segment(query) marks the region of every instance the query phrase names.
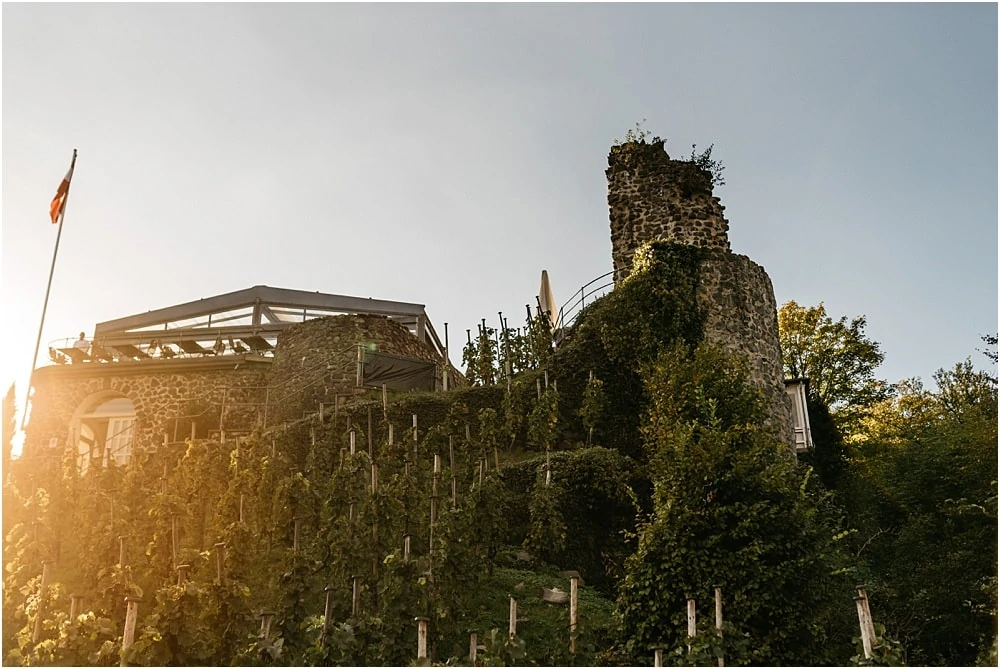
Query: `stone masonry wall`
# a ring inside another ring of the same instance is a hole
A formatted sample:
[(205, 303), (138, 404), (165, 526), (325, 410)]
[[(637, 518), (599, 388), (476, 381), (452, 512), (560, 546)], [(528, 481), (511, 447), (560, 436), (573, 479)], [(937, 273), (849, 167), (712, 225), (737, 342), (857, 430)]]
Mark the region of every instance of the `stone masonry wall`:
[(731, 254), (728, 236), (728, 225), (719, 198), (713, 196), (710, 174), (688, 161), (672, 160), (664, 149), (662, 141), (629, 142), (611, 148), (607, 172), (613, 264), (617, 281), (630, 271), (634, 252), (645, 242), (662, 241), (697, 246), (714, 251), (700, 266), (699, 306), (706, 312), (705, 336), (707, 340), (743, 357), (748, 364), (751, 384), (762, 392), (768, 405), (772, 427), (779, 438), (789, 444), (793, 443), (792, 408), (784, 389), (781, 352), (778, 336), (776, 305), (772, 284), (764, 269), (744, 256)]
[[(35, 372), (31, 419), (27, 426), (25, 453), (48, 445), (51, 438), (57, 438), (60, 449), (66, 445), (74, 413), (86, 402), (102, 393), (125, 396), (131, 400), (136, 409), (135, 444), (140, 449), (162, 443), (164, 433), (173, 440), (176, 418), (206, 411), (195, 419), (199, 436), (207, 436), (208, 429), (217, 429), (223, 393), (232, 404), (252, 402), (262, 399), (259, 388), (265, 386), (268, 363), (242, 363), (237, 368), (235, 359), (224, 368), (185, 371), (169, 361), (158, 367), (156, 360), (137, 363), (87, 363), (75, 365), (45, 367)], [(256, 420), (256, 409), (248, 413), (234, 406), (226, 413), (229, 429), (248, 429)], [(190, 435), (191, 419), (186, 419), (178, 437), (182, 439)]]
[(713, 196), (710, 174), (687, 161), (671, 160), (660, 140), (652, 143), (629, 142), (612, 148), (608, 160), (607, 176), (613, 263), (616, 280), (624, 277), (630, 269), (635, 250), (644, 242), (660, 240), (728, 251), (730, 247), (728, 237), (728, 227), (719, 198)]
[(763, 268), (742, 255), (718, 253), (700, 264), (700, 283), (697, 296), (699, 305), (706, 312), (705, 339), (745, 358), (748, 364), (751, 385), (761, 391), (769, 408), (772, 427), (780, 439), (789, 444), (793, 444), (792, 407), (784, 388), (781, 351), (779, 342), (775, 300), (771, 281)]
[[(337, 395), (349, 395), (357, 392), (357, 344), (376, 342), (378, 352), (436, 363), (439, 367), (444, 362), (430, 346), (416, 339), (406, 327), (386, 317), (371, 315), (333, 316), (310, 320), (288, 328), (280, 335), (271, 377), (272, 394), (278, 398), (274, 419), (298, 418), (305, 412), (315, 411), (320, 402), (333, 404)], [(456, 374), (452, 373), (452, 387), (458, 387), (464, 379), (455, 382)], [(441, 386), (441, 367), (437, 371), (437, 386)]]
[[(44, 367), (35, 371), (31, 418), (27, 426), (25, 453), (44, 452), (54, 436), (60, 449), (68, 444), (75, 414), (113, 396), (126, 396), (137, 410), (134, 443), (138, 450), (163, 443), (163, 434), (170, 440), (188, 438), (193, 420), (198, 437), (209, 437), (209, 430), (248, 430), (265, 421), (267, 426), (317, 410), (319, 402), (333, 403), (337, 397), (356, 393), (357, 343), (375, 343), (380, 352), (442, 364), (441, 360), (430, 346), (416, 339), (405, 326), (382, 316), (338, 316), (315, 319), (291, 326), (280, 335), (274, 358), (265, 358), (254, 355), (172, 360), (148, 360), (132, 363), (87, 363)], [(452, 372), (452, 388), (466, 384), (460, 373)], [(439, 367), (437, 384), (441, 387), (441, 371)]]

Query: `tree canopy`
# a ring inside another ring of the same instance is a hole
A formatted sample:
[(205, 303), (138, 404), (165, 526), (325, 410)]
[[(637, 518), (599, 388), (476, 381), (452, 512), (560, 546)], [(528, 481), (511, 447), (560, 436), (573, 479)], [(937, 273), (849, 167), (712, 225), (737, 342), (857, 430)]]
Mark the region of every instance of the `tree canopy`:
[(840, 427), (852, 426), (873, 405), (889, 396), (892, 392), (889, 384), (875, 376), (875, 371), (885, 358), (880, 345), (865, 335), (866, 317), (862, 315), (849, 320), (845, 315), (836, 320), (829, 316), (822, 302), (816, 307), (804, 307), (791, 300), (778, 309), (779, 338), (782, 351), (785, 375), (794, 378), (808, 377), (810, 394), (829, 408)]
[(976, 371), (968, 360), (933, 375), (938, 389), (929, 392), (916, 379), (900, 384), (898, 396), (881, 401), (862, 422), (863, 441), (856, 443), (850, 465), (852, 476), (844, 477), (839, 496), (848, 511), (860, 564), (873, 588), (873, 605), (882, 612), (890, 634), (904, 643), (910, 664), (964, 666), (983, 660), (984, 649), (996, 640), (997, 516), (997, 389), (986, 372)]
[(618, 601), (630, 650), (638, 655), (650, 644), (663, 643), (682, 654), (689, 642), (683, 632), (687, 597), (702, 601), (702, 610), (711, 608), (713, 587), (720, 586), (725, 594), (727, 628), (722, 649), (728, 664), (809, 665), (843, 662), (842, 649), (850, 647), (852, 589), (846, 575), (836, 518), (808, 469), (797, 466), (785, 448), (765, 432), (761, 396), (746, 386), (746, 369), (703, 343), (692, 355), (679, 348), (662, 353), (642, 374), (652, 401), (644, 428), (654, 492), (653, 511), (639, 529), (639, 549), (628, 559)]

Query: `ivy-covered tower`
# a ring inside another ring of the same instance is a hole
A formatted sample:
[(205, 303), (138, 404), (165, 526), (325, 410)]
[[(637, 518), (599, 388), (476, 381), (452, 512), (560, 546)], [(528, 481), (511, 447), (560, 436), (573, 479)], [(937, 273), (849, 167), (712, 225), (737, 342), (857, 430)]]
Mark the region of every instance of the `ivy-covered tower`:
[(672, 160), (665, 150), (661, 139), (651, 142), (631, 141), (611, 147), (607, 172), (613, 264), (617, 283), (628, 275), (636, 250), (645, 243), (659, 241), (700, 247), (705, 250), (699, 266), (697, 300), (705, 318), (704, 339), (722, 346), (747, 360), (752, 384), (762, 392), (768, 404), (773, 426), (779, 437), (790, 445), (794, 443), (791, 402), (785, 390), (774, 293), (771, 281), (764, 269), (745, 256), (731, 253), (728, 235), (729, 225), (719, 198), (714, 196), (711, 174), (691, 161)]

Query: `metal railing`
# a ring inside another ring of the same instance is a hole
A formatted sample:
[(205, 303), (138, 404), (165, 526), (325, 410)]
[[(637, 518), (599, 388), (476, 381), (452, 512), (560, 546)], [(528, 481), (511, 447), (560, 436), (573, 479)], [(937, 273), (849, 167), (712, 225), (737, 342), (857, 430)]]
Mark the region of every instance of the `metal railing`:
[[(268, 350), (255, 350), (228, 337), (228, 344), (219, 337), (215, 339), (213, 345), (194, 352), (186, 351), (175, 342), (164, 342), (162, 338), (154, 336), (128, 345), (136, 350), (132, 352), (119, 350), (115, 346), (107, 345), (98, 337), (84, 338), (85, 345), (76, 345), (80, 340), (72, 338), (59, 338), (48, 342), (48, 357), (51, 362), (61, 365), (67, 364), (131, 362), (137, 359), (188, 359), (250, 354), (269, 358), (274, 356), (274, 336), (263, 335), (272, 348)], [(191, 340), (199, 343), (213, 341), (210, 334), (202, 338)]]
[(568, 329), (572, 326), (579, 314), (587, 304), (595, 301), (613, 290), (616, 277), (614, 269), (596, 278), (585, 284), (565, 303), (560, 307), (552, 342), (557, 346), (562, 342), (566, 335)]

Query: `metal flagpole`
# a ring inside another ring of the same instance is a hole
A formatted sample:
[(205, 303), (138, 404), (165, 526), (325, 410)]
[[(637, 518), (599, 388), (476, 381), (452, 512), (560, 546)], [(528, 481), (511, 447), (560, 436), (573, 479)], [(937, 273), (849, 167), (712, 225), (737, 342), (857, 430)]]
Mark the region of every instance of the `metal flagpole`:
[(28, 388), (26, 394), (20, 429), (24, 431), (25, 424), (32, 386), (34, 372), (40, 346), (40, 341), (44, 324), (58, 250), (72, 177), (74, 172), (78, 150), (74, 149), (70, 168), (68, 174), (67, 187), (60, 206), (58, 228), (43, 306), (34, 352), (31, 362), (31, 372), (29, 376)]

